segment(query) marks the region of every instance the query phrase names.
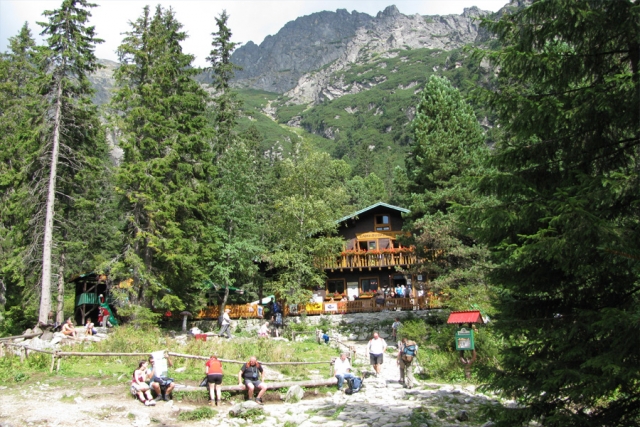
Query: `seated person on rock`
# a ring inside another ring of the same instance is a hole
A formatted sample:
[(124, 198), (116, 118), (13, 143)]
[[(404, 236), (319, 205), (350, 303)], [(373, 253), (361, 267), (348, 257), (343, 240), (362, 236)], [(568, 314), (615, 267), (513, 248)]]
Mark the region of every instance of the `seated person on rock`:
[(90, 320), (92, 319), (88, 318), (85, 327), (86, 331), (86, 335), (95, 335), (97, 332), (94, 326), (94, 323)]
[(341, 353), (340, 358), (336, 359), (334, 363), (334, 374), (338, 381), (337, 386), (338, 390), (342, 389), (345, 379), (353, 378), (355, 377), (351, 372), (351, 366), (350, 362), (347, 358), (347, 353)]
[[(172, 363), (169, 357), (161, 352), (154, 352), (149, 359), (149, 366), (146, 372), (146, 378), (152, 391), (156, 394), (156, 400), (161, 400), (168, 401), (172, 399), (172, 392), (175, 386), (173, 380), (167, 377), (167, 366), (172, 367)], [(157, 368), (156, 365), (160, 365)]]
[(139, 400), (147, 406), (154, 406), (155, 402), (152, 397), (151, 392), (149, 385), (145, 381), (145, 372), (147, 368), (147, 362), (143, 360), (139, 362), (138, 369), (134, 371), (132, 378), (131, 390), (132, 395), (136, 396)]
[(61, 331), (64, 335), (74, 337), (74, 339), (77, 335), (76, 331), (71, 318), (68, 318), (66, 322), (62, 327)]
[(249, 362), (243, 364), (238, 376), (239, 385), (244, 385), (248, 392), (249, 401), (253, 399), (254, 390), (258, 388), (259, 392), (255, 400), (258, 404), (263, 404), (262, 397), (265, 393), (267, 388), (266, 384), (262, 381), (264, 378), (263, 368), (257, 361), (257, 357), (252, 356)]

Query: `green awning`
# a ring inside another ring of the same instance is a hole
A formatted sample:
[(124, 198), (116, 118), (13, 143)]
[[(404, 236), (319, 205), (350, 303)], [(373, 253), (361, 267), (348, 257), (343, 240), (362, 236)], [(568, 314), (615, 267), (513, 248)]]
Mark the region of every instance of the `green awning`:
[[(99, 297), (97, 294), (93, 293), (83, 293), (76, 297), (76, 306), (87, 304), (99, 305), (100, 304)], [(112, 303), (112, 299), (108, 295), (107, 297), (106, 302), (110, 304)]]

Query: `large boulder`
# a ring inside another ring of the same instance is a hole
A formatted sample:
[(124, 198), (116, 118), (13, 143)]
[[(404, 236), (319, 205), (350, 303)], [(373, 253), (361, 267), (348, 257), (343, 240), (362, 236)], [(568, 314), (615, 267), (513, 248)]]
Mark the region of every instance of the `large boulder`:
[(239, 404), (235, 405), (229, 410), (229, 414), (234, 417), (242, 418), (246, 418), (250, 412), (255, 414), (257, 412), (264, 413), (264, 409), (263, 406), (253, 401), (246, 401)]
[(295, 403), (301, 401), (304, 396), (304, 391), (300, 386), (296, 385), (295, 385), (291, 387), (290, 387), (285, 397), (285, 402), (290, 403)]

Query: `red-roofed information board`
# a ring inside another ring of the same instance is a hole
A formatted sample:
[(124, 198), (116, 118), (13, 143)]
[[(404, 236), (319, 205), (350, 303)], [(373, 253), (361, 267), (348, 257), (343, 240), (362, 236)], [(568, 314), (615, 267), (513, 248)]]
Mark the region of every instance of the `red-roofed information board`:
[(449, 324), (455, 324), (478, 323), (484, 323), (482, 316), (480, 311), (460, 311), (458, 312), (451, 312), (447, 322)]

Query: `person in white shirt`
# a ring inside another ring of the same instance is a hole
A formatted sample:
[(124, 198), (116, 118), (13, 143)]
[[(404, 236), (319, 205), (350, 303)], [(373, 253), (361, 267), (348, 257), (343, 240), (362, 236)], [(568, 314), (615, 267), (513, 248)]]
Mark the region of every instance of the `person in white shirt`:
[(347, 353), (341, 353), (340, 358), (336, 359), (334, 363), (334, 373), (338, 381), (337, 386), (338, 390), (342, 389), (345, 379), (353, 378), (355, 377), (351, 372), (350, 374), (351, 366), (350, 362), (347, 358)]
[(383, 355), (387, 347), (385, 340), (379, 336), (377, 331), (373, 333), (373, 338), (368, 342), (367, 349), (370, 355), (370, 362), (375, 372), (377, 378), (380, 374), (380, 371), (383, 360)]
[(230, 309), (225, 309), (222, 319), (220, 332), (218, 334), (219, 337), (222, 337), (225, 333), (228, 339), (232, 338), (230, 331), (231, 322), (230, 315), (229, 316)]

